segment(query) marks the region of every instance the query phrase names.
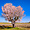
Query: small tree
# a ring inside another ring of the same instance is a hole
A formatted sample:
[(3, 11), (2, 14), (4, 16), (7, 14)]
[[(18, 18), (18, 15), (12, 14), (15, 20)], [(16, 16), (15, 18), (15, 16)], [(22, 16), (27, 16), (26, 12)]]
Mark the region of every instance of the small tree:
[(23, 10), (21, 7), (21, 6), (16, 7), (14, 6), (10, 3), (7, 3), (3, 6), (5, 7), (2, 7), (3, 14), (2, 14), (4, 18), (5, 16), (5, 20), (11, 21), (14, 28), (15, 26), (14, 27), (15, 21), (18, 21), (16, 20), (20, 19), (25, 15), (23, 13), (25, 12), (21, 10)]

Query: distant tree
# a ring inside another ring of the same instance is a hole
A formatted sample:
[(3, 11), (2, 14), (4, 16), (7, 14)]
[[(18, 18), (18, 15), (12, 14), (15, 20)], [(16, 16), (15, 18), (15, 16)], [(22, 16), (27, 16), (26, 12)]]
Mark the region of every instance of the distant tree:
[(17, 20), (22, 18), (24, 15), (24, 11), (21, 7), (21, 6), (16, 7), (14, 6), (10, 3), (7, 3), (3, 6), (5, 7), (2, 7), (3, 14), (1, 15), (6, 18), (4, 19), (10, 21), (11, 21), (13, 26), (14, 28), (15, 26), (15, 21), (17, 21)]

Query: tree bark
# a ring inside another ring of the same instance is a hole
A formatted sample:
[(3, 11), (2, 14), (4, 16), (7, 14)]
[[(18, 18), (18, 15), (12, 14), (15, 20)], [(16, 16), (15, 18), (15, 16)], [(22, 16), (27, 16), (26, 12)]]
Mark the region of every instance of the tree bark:
[(15, 24), (12, 24), (14, 29), (15, 25)]
[(13, 20), (11, 21), (12, 23), (13, 29), (15, 26), (15, 21)]

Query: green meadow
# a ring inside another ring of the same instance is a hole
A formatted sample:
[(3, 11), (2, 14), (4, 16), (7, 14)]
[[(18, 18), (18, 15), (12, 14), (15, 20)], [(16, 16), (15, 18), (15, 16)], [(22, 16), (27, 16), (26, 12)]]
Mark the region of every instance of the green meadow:
[(17, 27), (13, 28), (12, 27), (8, 28), (0, 29), (1, 30), (30, 30), (30, 28), (29, 28)]
[[(30, 28), (28, 28), (27, 28), (30, 24), (30, 23), (19, 23), (14, 23), (17, 24), (16, 26), (14, 29), (12, 26), (6, 26), (7, 28), (0, 27), (0, 30), (30, 30)], [(17, 25), (18, 25), (21, 24), (23, 25), (19, 25), (22, 26), (24, 26), (24, 27), (19, 27), (19, 26), (17, 27)], [(1, 24), (12, 24), (10, 23), (0, 23)], [(26, 24), (27, 25), (27, 27), (26, 26), (26, 29), (24, 24)], [(28, 26), (27, 24), (29, 24)]]

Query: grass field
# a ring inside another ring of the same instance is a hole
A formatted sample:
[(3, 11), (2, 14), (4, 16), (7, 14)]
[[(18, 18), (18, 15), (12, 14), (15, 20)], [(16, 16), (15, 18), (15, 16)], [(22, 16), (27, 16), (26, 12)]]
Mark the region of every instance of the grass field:
[(0, 30), (30, 30), (30, 28), (28, 28), (18, 27), (12, 28), (14, 27), (9, 27), (7, 28), (0, 28)]
[[(17, 24), (30, 24), (30, 23), (14, 23)], [(2, 22), (4, 23), (0, 23), (1, 24), (12, 24), (10, 23), (6, 23)]]
[[(0, 30), (30, 30), (30, 28), (24, 28), (26, 27), (30, 27), (30, 23), (16, 23), (15, 22), (16, 26), (14, 29), (11, 25), (6, 28), (4, 28), (0, 27)], [(12, 24), (10, 23), (0, 23), (1, 24), (6, 24), (4, 25), (8, 24)]]

